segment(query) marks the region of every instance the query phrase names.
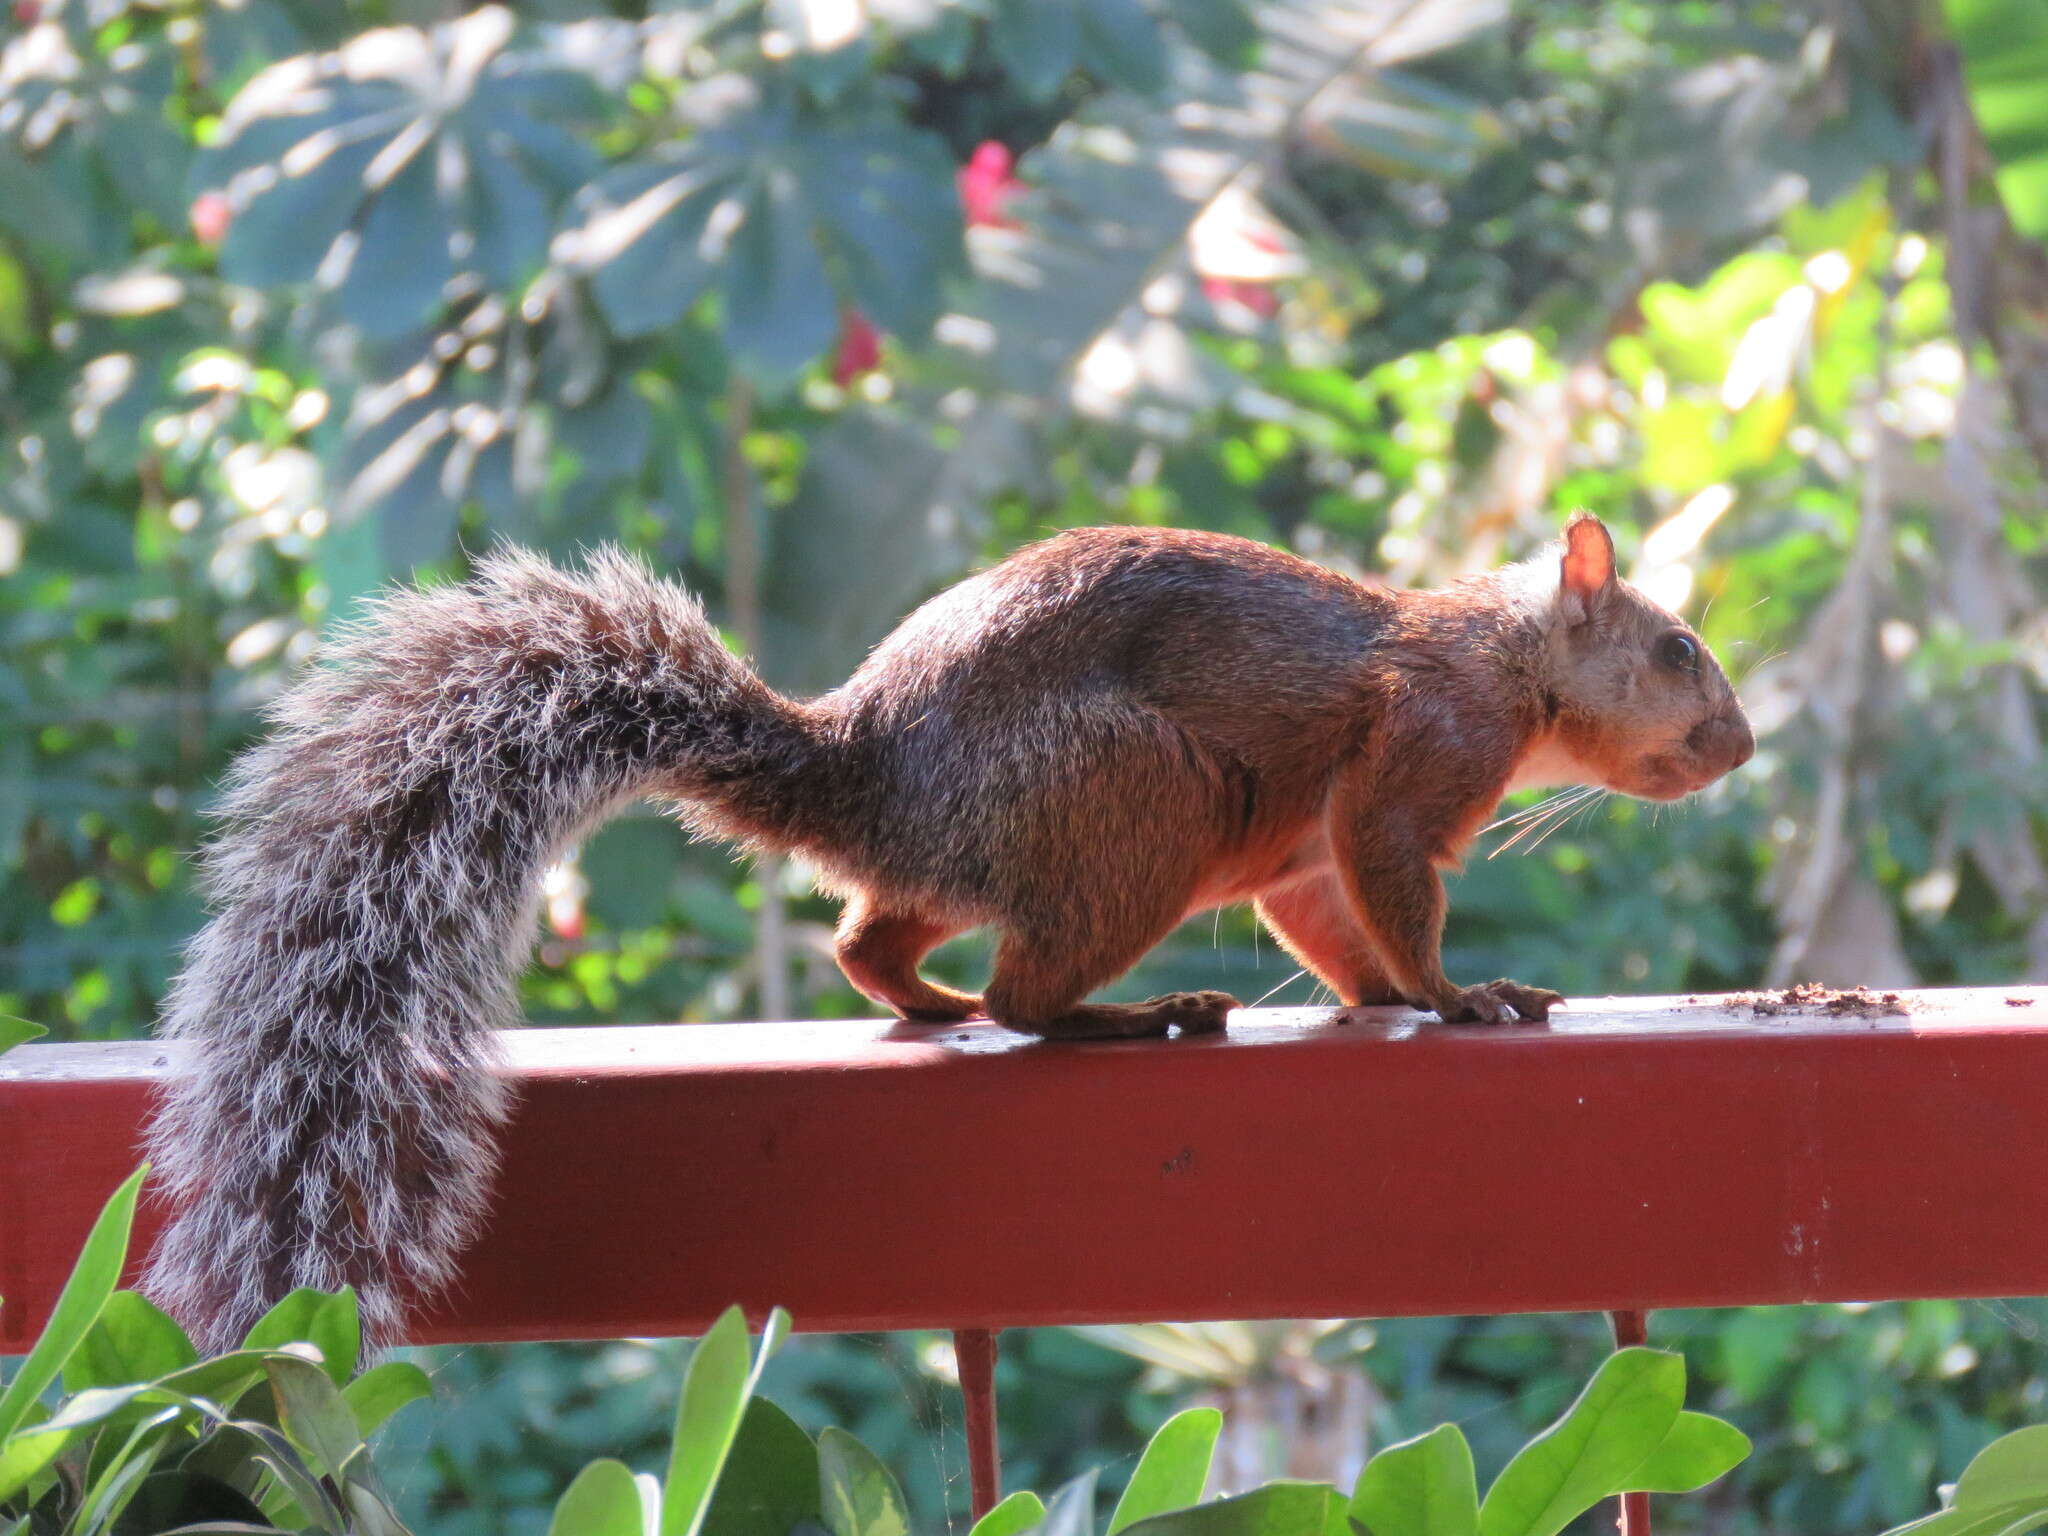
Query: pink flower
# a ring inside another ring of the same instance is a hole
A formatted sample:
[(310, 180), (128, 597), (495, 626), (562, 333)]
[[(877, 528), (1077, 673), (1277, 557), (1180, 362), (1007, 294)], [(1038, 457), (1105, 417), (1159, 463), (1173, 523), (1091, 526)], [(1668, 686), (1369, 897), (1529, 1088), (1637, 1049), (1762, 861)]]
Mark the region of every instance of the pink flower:
[(978, 145), (958, 175), (959, 192), (968, 226), (1016, 228), (1015, 222), (1004, 216), (1003, 207), (1010, 195), (1021, 185), (1012, 174), (1013, 158), (1009, 149), (999, 141), (989, 140)]
[(1266, 284), (1238, 279), (1206, 277), (1201, 280), (1202, 293), (1214, 303), (1236, 305), (1261, 318), (1269, 318), (1278, 311), (1280, 301), (1273, 289)]
[(880, 361), (880, 333), (858, 310), (849, 309), (842, 311), (842, 328), (831, 376), (835, 384), (844, 388), (862, 375), (876, 368)]
[(217, 247), (228, 232), (232, 219), (231, 205), (225, 195), (218, 191), (205, 191), (195, 198), (190, 207), (189, 218), (194, 234), (204, 246)]

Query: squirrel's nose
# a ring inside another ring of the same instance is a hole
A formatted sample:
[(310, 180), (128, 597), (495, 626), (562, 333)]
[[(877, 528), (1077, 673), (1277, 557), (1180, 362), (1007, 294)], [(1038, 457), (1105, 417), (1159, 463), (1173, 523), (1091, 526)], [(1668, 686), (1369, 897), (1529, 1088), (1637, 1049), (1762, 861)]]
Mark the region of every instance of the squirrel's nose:
[(1732, 720), (1735, 736), (1729, 770), (1733, 771), (1749, 761), (1754, 754), (1755, 744), (1753, 733), (1745, 717), (1737, 713)]
[(1730, 772), (1746, 763), (1753, 756), (1755, 745), (1753, 734), (1746, 718), (1738, 708), (1713, 716), (1697, 725), (1689, 735), (1688, 744), (1699, 756), (1721, 763), (1720, 773)]

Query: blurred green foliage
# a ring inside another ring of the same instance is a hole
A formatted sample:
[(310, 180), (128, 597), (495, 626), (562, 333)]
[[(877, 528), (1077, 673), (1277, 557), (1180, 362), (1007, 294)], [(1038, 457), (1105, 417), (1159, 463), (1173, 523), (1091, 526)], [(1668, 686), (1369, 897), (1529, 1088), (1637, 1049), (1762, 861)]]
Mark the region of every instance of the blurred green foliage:
[[(2039, 223), (2038, 18), (2025, 4), (1742, 0), (1369, 3), (1095, 0), (552, 0), (511, 13), (430, 2), (21, 0), (0, 50), (0, 898), (0, 1005), (74, 1039), (140, 1034), (200, 912), (189, 865), (213, 782), (287, 672), (384, 579), (453, 576), (493, 537), (552, 550), (619, 539), (691, 584), (779, 684), (826, 689), (900, 613), (959, 573), (1055, 526), (1130, 519), (1228, 529), (1401, 581), (1439, 581), (1528, 551), (1576, 504), (1608, 518), (1636, 577), (1696, 620), (1741, 682), (1764, 741), (1752, 768), (1682, 809), (1607, 804), (1457, 881), (1446, 960), (1453, 975), (1515, 973), (1572, 991), (1684, 991), (1778, 979), (1992, 981), (2048, 975), (2042, 784), (2048, 276)], [(1698, 1529), (1858, 1531), (1910, 1516), (1991, 1432), (2042, 1414), (2039, 1304), (1925, 1304), (1660, 1316), (1655, 1333), (1759, 1444)], [(830, 913), (794, 867), (751, 870), (643, 815), (599, 832), (555, 884), (528, 1003), (550, 1021), (863, 1012), (824, 950)], [(526, 1531), (587, 1455), (659, 1444), (671, 1345), (444, 1353), (453, 1402), (396, 1430), (394, 1481), (434, 1531)], [(1303, 1347), (1362, 1361), (1381, 1440), (1461, 1420), (1489, 1471), (1606, 1348), (1591, 1319), (1392, 1322)], [(809, 1428), (847, 1423), (889, 1460), (928, 1519), (965, 1498), (935, 1338), (796, 1342), (769, 1381)], [(1012, 1468), (1035, 1486), (1136, 1449), (1182, 1390), (1095, 1343), (1057, 1333), (1014, 1337), (1001, 1376)], [(1243, 912), (1190, 924), (1122, 985), (1311, 997)], [(983, 954), (968, 938), (938, 966), (972, 982)]]

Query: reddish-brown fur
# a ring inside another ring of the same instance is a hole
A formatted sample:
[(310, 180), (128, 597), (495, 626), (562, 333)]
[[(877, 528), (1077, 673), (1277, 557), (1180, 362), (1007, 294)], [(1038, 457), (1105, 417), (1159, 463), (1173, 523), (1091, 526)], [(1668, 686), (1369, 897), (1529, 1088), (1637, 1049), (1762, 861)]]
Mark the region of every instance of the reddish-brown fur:
[[(855, 986), (910, 1019), (941, 1022), (984, 1013), (1012, 1027), (1058, 1037), (1217, 1028), (1232, 1001), (1220, 994), (1176, 994), (1139, 1005), (1085, 1004), (1190, 913), (1250, 899), (1283, 944), (1346, 1003), (1407, 999), (1452, 1019), (1542, 1017), (1557, 995), (1507, 982), (1458, 988), (1440, 970), (1441, 879), (1517, 776), (1587, 781), (1662, 798), (1699, 788), (1749, 755), (1749, 735), (1730, 687), (1702, 645), (1693, 673), (1658, 663), (1654, 644), (1685, 626), (1615, 579), (1606, 530), (1584, 517), (1570, 528), (1566, 554), (1429, 593), (1372, 589), (1270, 547), (1224, 535), (1163, 529), (1084, 529), (1050, 539), (939, 596), (904, 622), (841, 689), (801, 708), (817, 752), (746, 820), (721, 807), (684, 809), (709, 829), (806, 854), (847, 902), (837, 953)], [(916, 973), (920, 957), (952, 934), (982, 925), (1000, 934), (994, 973), (980, 1000), (932, 985)]]
[[(1218, 1029), (1234, 1000), (1218, 993), (1175, 994), (1130, 1006), (1087, 1002), (1192, 911), (1249, 898), (1286, 946), (1347, 1004), (1404, 998), (1453, 1020), (1541, 1017), (1557, 995), (1505, 981), (1460, 988), (1441, 972), (1441, 878), (1508, 786), (1577, 780), (1667, 799), (1700, 787), (1748, 757), (1750, 734), (1725, 678), (1682, 624), (1615, 580), (1606, 530), (1584, 517), (1567, 527), (1566, 553), (1431, 593), (1375, 590), (1264, 545), (1210, 534), (1133, 528), (1083, 530), (1051, 539), (940, 595), (909, 618), (838, 691), (808, 703), (779, 697), (725, 648), (693, 600), (612, 554), (573, 574), (510, 552), (485, 561), (471, 584), (396, 593), (275, 705), (276, 731), (236, 766), (209, 865), (216, 908), (166, 1006), (164, 1032), (192, 1049), (151, 1133), (161, 1177), (182, 1208), (154, 1250), (149, 1286), (212, 1346), (226, 1347), (293, 1286), (357, 1286), (372, 1337), (396, 1337), (407, 1295), (442, 1283), (484, 1209), (504, 1093), (489, 1065), (495, 1031), (513, 1022), (543, 869), (605, 817), (639, 795), (667, 798), (701, 830), (806, 855), (847, 901), (837, 953), (856, 987), (914, 1020), (988, 1017), (1050, 1038)], [(973, 925), (997, 930), (995, 970), (981, 999), (926, 982), (916, 967), (932, 946)]]

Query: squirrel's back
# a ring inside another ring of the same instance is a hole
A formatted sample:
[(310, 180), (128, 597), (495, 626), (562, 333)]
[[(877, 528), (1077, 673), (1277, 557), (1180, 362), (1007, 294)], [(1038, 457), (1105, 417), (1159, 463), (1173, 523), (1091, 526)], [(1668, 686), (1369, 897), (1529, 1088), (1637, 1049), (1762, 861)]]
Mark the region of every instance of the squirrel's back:
[(1268, 545), (1224, 534), (1164, 528), (1106, 527), (1071, 530), (1032, 545), (927, 601), (880, 643), (844, 685), (816, 702), (842, 768), (840, 796), (860, 799), (834, 820), (851, 838), (807, 850), (833, 887), (850, 891), (878, 881), (916, 894), (919, 901), (983, 923), (1014, 899), (1016, 885), (1042, 879), (1025, 849), (1046, 844), (1037, 824), (1087, 774), (1147, 773), (1148, 761), (1185, 762), (1191, 778), (1216, 786), (1220, 814), (1237, 823), (1250, 785), (1262, 785), (1275, 804), (1312, 800), (1327, 759), (1362, 716), (1357, 684), (1362, 662), (1390, 620), (1396, 598)]

